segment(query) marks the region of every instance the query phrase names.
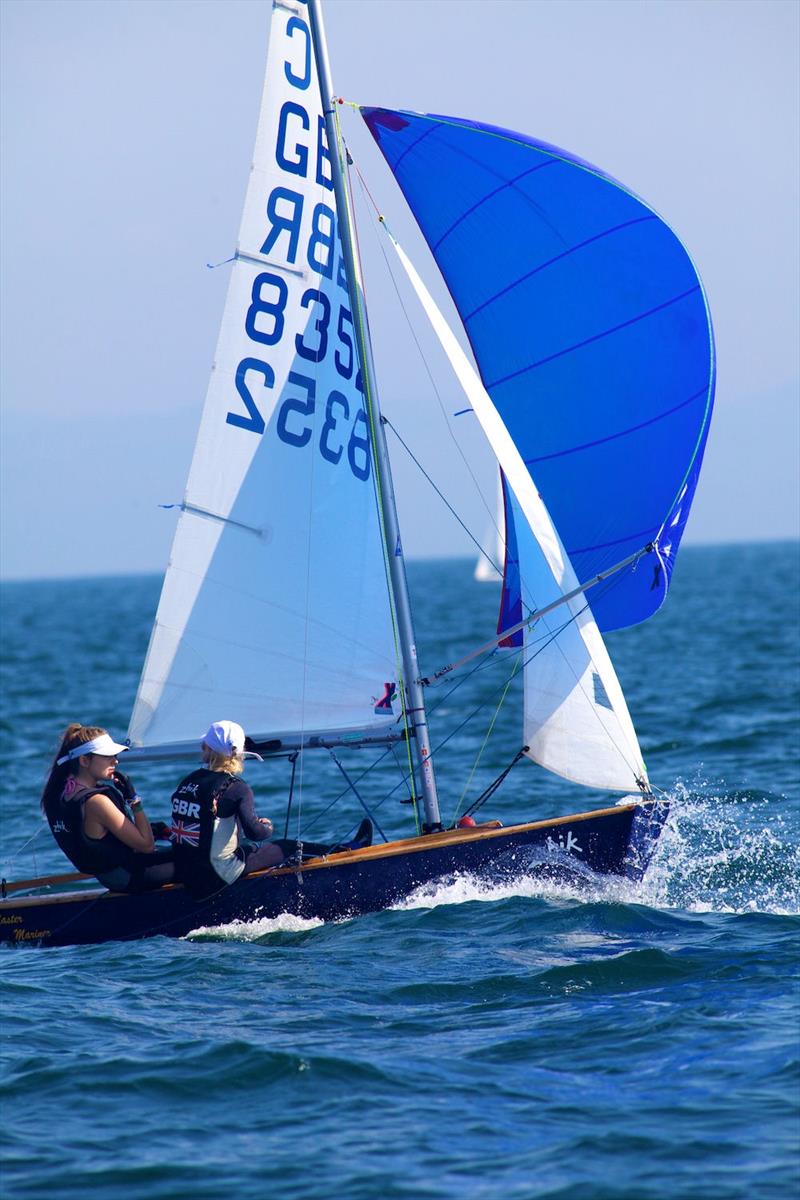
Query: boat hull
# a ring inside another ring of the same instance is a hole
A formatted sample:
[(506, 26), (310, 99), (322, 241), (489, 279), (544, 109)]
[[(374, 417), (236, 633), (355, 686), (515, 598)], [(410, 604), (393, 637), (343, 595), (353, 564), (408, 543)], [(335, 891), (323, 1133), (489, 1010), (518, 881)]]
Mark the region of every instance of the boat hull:
[(208, 901), (194, 901), (180, 884), (137, 895), (113, 893), (97, 887), (60, 895), (11, 897), (0, 901), (0, 943), (12, 945), (66, 946), (158, 936), (182, 937), (195, 930), (292, 914), (306, 919), (339, 920), (392, 907), (422, 886), (459, 875), (470, 875), (490, 883), (533, 875), (580, 880), (606, 874), (640, 879), (667, 814), (667, 805), (658, 802), (633, 804), (509, 827), (494, 823), (376, 845), (305, 862), (301, 867), (281, 867), (242, 878)]

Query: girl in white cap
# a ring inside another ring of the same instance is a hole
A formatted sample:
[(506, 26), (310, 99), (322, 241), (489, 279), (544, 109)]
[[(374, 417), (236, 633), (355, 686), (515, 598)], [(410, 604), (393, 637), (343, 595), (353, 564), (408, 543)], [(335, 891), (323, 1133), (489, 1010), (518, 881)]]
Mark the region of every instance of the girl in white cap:
[(174, 878), (173, 849), (155, 851), (154, 831), (143, 810), (142, 801), (128, 778), (117, 770), (118, 756), (129, 748), (114, 741), (103, 728), (72, 724), (65, 731), (43, 792), (41, 804), (57, 843), (79, 871), (96, 876), (106, 887), (116, 891), (138, 891), (159, 886)]
[[(170, 836), (174, 846), (177, 875), (196, 898), (208, 897), (245, 874), (278, 865), (297, 848), (297, 842), (271, 841), (273, 826), (271, 819), (259, 817), (255, 809), (253, 792), (243, 779), (245, 735), (241, 726), (232, 721), (217, 721), (210, 726), (200, 744), (203, 767), (193, 772), (181, 782), (172, 797), (172, 822)], [(306, 854), (322, 855), (330, 852), (333, 847), (303, 843)], [(371, 824), (365, 821), (359, 831), (360, 845), (367, 845), (371, 839)]]

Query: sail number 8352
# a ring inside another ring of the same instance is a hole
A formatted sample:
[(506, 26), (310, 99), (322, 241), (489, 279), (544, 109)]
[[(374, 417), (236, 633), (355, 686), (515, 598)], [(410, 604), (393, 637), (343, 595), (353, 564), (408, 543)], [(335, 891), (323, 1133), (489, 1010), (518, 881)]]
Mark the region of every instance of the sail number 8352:
[[(370, 445), (367, 418), (361, 405), (351, 418), (351, 403), (342, 391), (332, 388), (324, 401), (316, 395), (316, 378), (296, 370), (289, 372), (287, 384), (278, 409), (275, 428), (279, 438), (288, 445), (301, 448), (310, 442), (314, 432), (313, 419), (318, 404), (324, 404), (324, 419), (318, 435), (319, 450), (323, 458), (335, 465), (345, 458), (356, 479), (367, 480), (370, 473)], [(255, 278), (244, 324), (250, 340), (269, 346), (277, 345), (283, 336), (288, 287), (284, 279), (270, 272), (262, 272)], [(254, 375), (260, 376), (262, 387), (272, 389), (275, 383), (275, 373), (268, 362), (247, 356), (238, 365), (235, 376), (235, 386), (246, 413), (227, 412), (227, 423), (260, 435), (265, 432), (265, 422), (256, 397)], [(295, 349), (298, 359), (319, 365), (326, 357), (332, 344), (331, 331), (332, 304), (328, 296), (318, 288), (309, 288), (303, 293), (300, 303), (303, 308), (317, 310), (313, 324), (301, 334), (295, 334)], [(356, 360), (352, 336), (352, 314), (340, 303), (337, 316), (333, 357), (336, 372), (344, 380), (352, 379)], [(355, 388), (363, 393), (361, 370), (356, 368)]]

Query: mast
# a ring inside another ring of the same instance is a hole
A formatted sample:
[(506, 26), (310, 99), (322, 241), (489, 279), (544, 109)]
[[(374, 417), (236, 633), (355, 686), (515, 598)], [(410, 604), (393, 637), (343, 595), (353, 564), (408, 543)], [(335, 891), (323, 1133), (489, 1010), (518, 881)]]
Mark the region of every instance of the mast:
[(309, 0), (310, 26), (315, 52), (339, 223), (339, 230), (346, 267), (348, 292), (354, 318), (355, 334), (363, 374), (365, 403), (370, 413), (376, 456), (376, 477), (393, 601), (396, 614), (410, 724), (414, 732), (413, 749), (420, 781), (425, 815), (425, 832), (441, 828), (441, 824), (434, 772), (430, 754), (430, 740), (418, 665), (408, 589), (388, 453), (381, 416), (369, 337), (366, 325), (366, 312), (353, 235), (352, 210), (343, 164), (343, 147), (338, 134), (334, 113), (334, 98), (320, 0)]

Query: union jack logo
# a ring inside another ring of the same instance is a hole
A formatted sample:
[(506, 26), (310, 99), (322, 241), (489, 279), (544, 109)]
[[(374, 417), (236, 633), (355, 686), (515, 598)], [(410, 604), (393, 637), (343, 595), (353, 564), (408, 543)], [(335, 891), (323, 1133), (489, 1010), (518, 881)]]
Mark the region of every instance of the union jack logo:
[(199, 847), (200, 829), (200, 822), (188, 822), (178, 818), (174, 818), (170, 830), (169, 838), (175, 844), (185, 844), (195, 847)]
[(379, 699), (373, 697), (374, 705), (374, 711), (376, 715), (393, 715), (392, 704), (396, 691), (396, 686), (394, 682), (385, 682), (384, 686), (385, 690), (383, 696)]

